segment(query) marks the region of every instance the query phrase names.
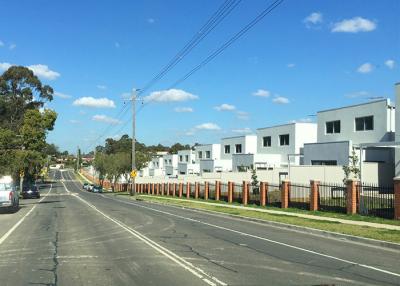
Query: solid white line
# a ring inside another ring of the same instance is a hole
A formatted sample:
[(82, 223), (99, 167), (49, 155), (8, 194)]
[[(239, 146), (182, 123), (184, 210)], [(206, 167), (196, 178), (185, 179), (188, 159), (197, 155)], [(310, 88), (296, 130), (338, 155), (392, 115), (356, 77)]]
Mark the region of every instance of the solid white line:
[(262, 237), (232, 229), (208, 223), (198, 220), (190, 218), (185, 217), (164, 211), (163, 211), (131, 202), (126, 202), (120, 201), (120, 202), (136, 206), (172, 216), (185, 220), (205, 225), (219, 229), (231, 232), (245, 236), (261, 240), (276, 244), (294, 249), (312, 254), (323, 257), (339, 261), (361, 267), (373, 270), (394, 276), (400, 277), (400, 274), (389, 271), (368, 265), (359, 263), (329, 255), (321, 253), (311, 250), (292, 245)]
[[(6, 233), (0, 238), (0, 245), (11, 235), (26, 218), (27, 217), (31, 214), (36, 207), (38, 205), (34, 205), (16, 224)], [(50, 190), (37, 202), (39, 203), (45, 199), (52, 189), (52, 183), (50, 186)]]
[[(84, 199), (74, 194), (73, 196), (80, 200), (87, 205), (102, 215), (109, 220), (113, 222), (149, 246), (166, 257), (173, 261), (177, 264), (197, 277), (207, 284), (213, 286), (217, 286), (216, 282), (217, 283), (222, 286), (226, 286), (227, 284), (221, 281), (197, 267), (192, 264), (176, 254), (164, 247), (137, 231), (129, 227), (117, 220), (109, 216), (101, 211)], [(63, 187), (69, 192), (69, 191), (62, 180)], [(215, 281), (216, 283), (212, 282)]]

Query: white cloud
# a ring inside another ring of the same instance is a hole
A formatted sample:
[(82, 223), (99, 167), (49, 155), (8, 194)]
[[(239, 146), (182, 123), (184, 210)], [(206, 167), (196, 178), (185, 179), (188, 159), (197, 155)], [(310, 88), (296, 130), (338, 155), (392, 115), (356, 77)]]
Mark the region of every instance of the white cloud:
[(385, 61), (385, 65), (390, 69), (393, 69), (395, 66), (395, 61), (390, 59)]
[(102, 122), (114, 125), (116, 125), (121, 123), (122, 122), (114, 118), (106, 116), (107, 115), (94, 115), (92, 118), (93, 121)]
[(72, 124), (77, 124), (81, 122), (78, 120), (76, 120), (72, 119), (68, 121)]
[(273, 103), (280, 104), (286, 104), (290, 103), (289, 99), (285, 97), (279, 96), (275, 96), (272, 100)]
[(181, 113), (190, 113), (194, 111), (191, 107), (177, 107), (173, 110), (176, 112)]
[(233, 129), (232, 132), (236, 133), (245, 134), (252, 133), (252, 130), (250, 128), (246, 127), (247, 128), (237, 129)]
[(39, 64), (35, 65), (31, 65), (26, 67), (33, 71), (35, 75), (41, 78), (47, 79), (49, 80), (53, 80), (57, 79), (60, 75), (59, 73), (51, 70), (49, 68), (47, 65)]
[(195, 134), (195, 130), (188, 130), (190, 131), (186, 131), (184, 134), (184, 135), (189, 136), (194, 136)]
[(121, 94), (121, 97), (124, 99), (131, 99), (132, 96), (131, 93), (127, 92), (125, 92)]
[(195, 126), (195, 129), (200, 130), (218, 130), (222, 129), (216, 124), (214, 123), (205, 123)]
[(155, 19), (153, 18), (148, 18), (147, 21), (150, 25), (151, 24), (155, 23)]
[(198, 99), (198, 96), (194, 95), (183, 90), (177, 89), (171, 89), (167, 90), (164, 90), (152, 92), (151, 94), (145, 97), (144, 96), (144, 101), (147, 102), (153, 101), (158, 102), (179, 102)]
[(64, 99), (67, 99), (72, 97), (73, 96), (69, 95), (59, 92), (55, 91), (54, 94), (54, 96)]
[(114, 101), (111, 100), (107, 98), (100, 98), (86, 97), (82, 97), (78, 99), (76, 99), (73, 103), (73, 105), (78, 106), (92, 107), (99, 108), (114, 108), (116, 107)]
[(237, 118), (241, 120), (247, 120), (249, 119), (249, 115), (248, 112), (242, 111), (237, 111)]
[(362, 64), (362, 65), (358, 67), (357, 71), (360, 73), (368, 73), (372, 72), (373, 68), (374, 68), (372, 64), (370, 63), (366, 63)]
[(252, 93), (253, 96), (264, 97), (269, 97), (271, 95), (270, 91), (262, 89), (258, 89), (257, 91)]
[(296, 65), (294, 63), (290, 63), (286, 65), (288, 66), (286, 67), (290, 68), (294, 68)]
[(366, 91), (356, 91), (358, 92), (354, 92), (346, 94), (345, 97), (349, 98), (353, 98), (364, 97), (370, 96), (370, 93)]
[(4, 45), (4, 41), (3, 43), (0, 39), (0, 47), (3, 47)]
[(107, 89), (107, 86), (103, 85), (97, 85), (96, 87), (101, 90), (103, 90)]
[(0, 70), (6, 71), (4, 70), (6, 70), (12, 66), (12, 64), (5, 62), (1, 63), (0, 61)]
[(214, 109), (218, 111), (233, 111), (237, 108), (233, 105), (232, 105), (224, 103), (224, 104), (219, 105), (221, 106), (215, 106)]
[(322, 13), (318, 12), (313, 12), (303, 20), (307, 27), (310, 27), (311, 25), (315, 25), (323, 22), (323, 17)]
[(12, 43), (12, 44), (9, 45), (9, 50), (14, 50), (17, 46), (17, 45)]
[(376, 29), (376, 23), (370, 20), (360, 17), (355, 17), (351, 19), (346, 19), (342, 21), (338, 22), (334, 24), (332, 29), (331, 32), (342, 32), (353, 33), (364, 32), (368, 32), (372, 31)]
[(119, 42), (115, 42), (114, 44), (115, 48), (120, 48), (120, 43)]

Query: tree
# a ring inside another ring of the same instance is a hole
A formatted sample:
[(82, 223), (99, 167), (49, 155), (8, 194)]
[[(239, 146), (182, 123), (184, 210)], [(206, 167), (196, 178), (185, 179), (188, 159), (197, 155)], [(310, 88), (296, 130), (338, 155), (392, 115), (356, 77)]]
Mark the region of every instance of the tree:
[(343, 182), (345, 183), (351, 178), (360, 179), (360, 174), (361, 172), (359, 166), (359, 159), (354, 149), (352, 150), (352, 154), (353, 155), (349, 156), (350, 161), (349, 165), (345, 166), (342, 167), (344, 173), (345, 178), (344, 176)]
[(102, 187), (105, 178), (107, 174), (107, 155), (103, 153), (98, 153), (95, 158), (93, 162), (93, 164), (96, 170), (99, 174), (99, 180)]
[(258, 177), (256, 173), (256, 169), (252, 166), (251, 171), (252, 175), (251, 176), (252, 181), (251, 182), (253, 194), (258, 194), (259, 192), (259, 184)]

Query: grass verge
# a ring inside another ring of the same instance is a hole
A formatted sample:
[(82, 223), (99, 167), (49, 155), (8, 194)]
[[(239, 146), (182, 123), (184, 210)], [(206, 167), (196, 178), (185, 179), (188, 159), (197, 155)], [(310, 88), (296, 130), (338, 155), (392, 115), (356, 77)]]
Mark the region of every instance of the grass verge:
[[(249, 210), (234, 209), (226, 207), (225, 208), (223, 203), (219, 206), (203, 204), (196, 204), (196, 202), (192, 200), (184, 200), (180, 201), (169, 199), (165, 197), (161, 198), (156, 197), (140, 196), (137, 197), (146, 201), (151, 201), (170, 204), (172, 205), (204, 210), (209, 210), (227, 214), (259, 219), (263, 220), (288, 224), (292, 225), (312, 228), (316, 229), (361, 237), (385, 241), (391, 242), (400, 243), (400, 231), (380, 229), (365, 226), (349, 225), (337, 222), (325, 221), (288, 216), (279, 214), (273, 214), (260, 212)], [(114, 195), (121, 196), (127, 196), (129, 193), (114, 193)], [(303, 213), (314, 214), (314, 212), (305, 212)], [(278, 210), (282, 209), (276, 208)]]

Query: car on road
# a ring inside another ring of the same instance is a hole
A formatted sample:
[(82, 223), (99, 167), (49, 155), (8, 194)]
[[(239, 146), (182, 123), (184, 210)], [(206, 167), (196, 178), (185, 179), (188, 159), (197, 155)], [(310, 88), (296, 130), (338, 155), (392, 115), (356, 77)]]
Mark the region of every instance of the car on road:
[(103, 191), (101, 186), (97, 185), (96, 184), (93, 188), (92, 192), (95, 193), (102, 193)]
[(88, 187), (86, 189), (87, 191), (92, 192), (94, 188), (95, 185), (93, 184), (92, 184), (88, 185)]
[(4, 208), (10, 211), (17, 211), (19, 207), (19, 196), (12, 178), (11, 176), (2, 176), (4, 177), (0, 177), (0, 209)]
[(24, 186), (21, 193), (23, 199), (34, 198), (40, 198), (40, 193), (39, 189), (37, 185), (31, 185), (29, 186)]
[(86, 181), (84, 184), (83, 182), (83, 189), (86, 190), (87, 190), (87, 189), (89, 185)]

